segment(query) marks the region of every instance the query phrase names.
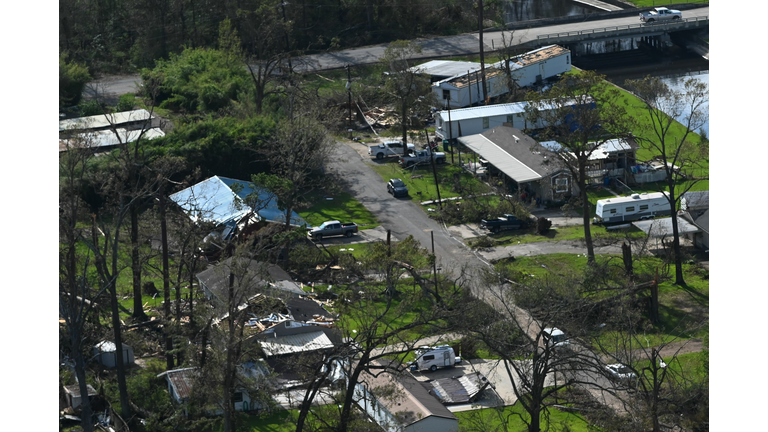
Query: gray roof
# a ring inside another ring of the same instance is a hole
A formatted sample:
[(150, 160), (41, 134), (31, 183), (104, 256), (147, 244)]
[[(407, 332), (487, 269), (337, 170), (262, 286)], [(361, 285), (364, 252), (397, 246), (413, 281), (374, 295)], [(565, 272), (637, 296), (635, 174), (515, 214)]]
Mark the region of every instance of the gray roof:
[[(672, 221), (671, 217), (632, 222), (632, 224), (647, 234), (651, 237), (659, 237), (672, 236), (673, 232), (672, 227)], [(693, 234), (701, 231), (697, 226), (678, 216), (677, 218), (678, 224), (678, 230), (679, 234)]]
[(460, 142), (481, 156), (518, 183), (522, 183), (539, 180), (560, 170), (556, 160), (548, 156), (544, 148), (530, 137), (518, 129), (505, 126), (499, 126), (480, 134), (457, 138)]
[(191, 395), (194, 383), (194, 381), (198, 374), (196, 368), (183, 368), (185, 369), (170, 370), (157, 375), (158, 378), (165, 377), (172, 387), (174, 391), (180, 400), (185, 400)]
[[(498, 104), (494, 105), (471, 107), (450, 110), (450, 119), (452, 122), (483, 117), (489, 117), (505, 115), (523, 114), (529, 102), (514, 102), (512, 103)], [(444, 122), (449, 120), (449, 110), (441, 110), (438, 114)]]
[(681, 200), (681, 204), (684, 210), (697, 210), (704, 209), (709, 207), (709, 191), (690, 191), (682, 194)]
[(473, 402), (490, 383), (488, 379), (478, 373), (472, 373), (458, 377), (445, 378), (432, 380), (421, 383), (430, 393), (435, 395), (444, 405), (456, 404), (461, 404)]
[(230, 269), (234, 269), (236, 285), (246, 284), (247, 288), (255, 292), (267, 290), (270, 286), (282, 291), (286, 291), (297, 294), (305, 293), (293, 281), (289, 274), (277, 265), (244, 258), (238, 258), (238, 266), (233, 265), (233, 258), (231, 257), (225, 261), (198, 273), (196, 277), (211, 293), (222, 302), (226, 297), (226, 291), (229, 285), (229, 279)]
[(60, 132), (68, 130), (81, 129), (94, 129), (112, 127), (128, 123), (133, 123), (148, 120), (152, 117), (148, 111), (143, 109), (121, 112), (110, 114), (92, 116), (61, 120), (59, 122)]
[(481, 63), (460, 61), (440, 60), (433, 60), (410, 68), (410, 71), (415, 72), (424, 73), (436, 78), (443, 77), (451, 77), (462, 74), (466, 74), (469, 71), (479, 70), (481, 67)]
[[(72, 147), (78, 146), (91, 148), (116, 146), (125, 143), (130, 143), (138, 140), (141, 133), (141, 129), (129, 130), (122, 128), (117, 128), (114, 130), (103, 130), (91, 131), (79, 134), (74, 138), (60, 140), (59, 151), (65, 151)], [(165, 136), (165, 133), (159, 128), (150, 128), (145, 130), (142, 139), (149, 140)]]
[[(436, 397), (432, 395), (412, 376), (406, 372), (395, 375), (388, 373), (380, 373), (377, 377), (364, 371), (361, 375), (361, 380), (377, 398), (378, 402), (385, 406), (389, 412), (396, 416), (403, 426), (408, 426), (430, 416), (442, 417), (448, 419), (457, 420), (456, 416), (443, 405)], [(398, 388), (398, 394), (393, 396), (391, 391), (387, 391), (387, 395), (382, 397), (377, 396), (377, 388), (389, 387), (393, 384)], [(383, 359), (377, 363), (385, 363)]]
[(268, 337), (260, 342), (264, 351), (267, 356), (274, 356), (312, 351), (333, 348), (334, 344), (322, 329), (314, 326), (312, 326), (316, 331), (307, 332), (275, 337)]

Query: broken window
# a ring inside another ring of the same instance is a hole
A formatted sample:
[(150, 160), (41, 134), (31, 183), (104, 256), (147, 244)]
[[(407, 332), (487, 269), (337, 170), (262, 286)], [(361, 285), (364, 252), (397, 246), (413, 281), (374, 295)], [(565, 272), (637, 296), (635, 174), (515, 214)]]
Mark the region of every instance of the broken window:
[(555, 192), (559, 193), (564, 192), (568, 192), (568, 178), (566, 177), (560, 177), (555, 179), (554, 178), (555, 184)]

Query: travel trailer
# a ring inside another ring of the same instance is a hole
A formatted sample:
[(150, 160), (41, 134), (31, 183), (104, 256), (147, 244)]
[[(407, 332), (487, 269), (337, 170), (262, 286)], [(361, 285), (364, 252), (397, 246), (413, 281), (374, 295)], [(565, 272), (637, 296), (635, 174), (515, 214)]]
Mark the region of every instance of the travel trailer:
[(671, 215), (670, 206), (665, 193), (661, 192), (652, 193), (634, 194), (630, 196), (598, 200), (596, 206), (596, 214), (593, 220), (595, 224), (607, 224), (654, 218), (655, 216)]

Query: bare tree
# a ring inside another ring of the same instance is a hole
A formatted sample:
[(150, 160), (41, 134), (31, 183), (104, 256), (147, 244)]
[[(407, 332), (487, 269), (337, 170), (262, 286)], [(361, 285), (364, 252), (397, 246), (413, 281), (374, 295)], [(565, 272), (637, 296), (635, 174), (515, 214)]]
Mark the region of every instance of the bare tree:
[[(60, 157), (59, 226), (60, 241), (62, 245), (60, 249), (59, 311), (65, 322), (69, 343), (70, 354), (74, 361), (76, 375), (81, 395), (88, 395), (87, 388), (85, 362), (82, 343), (88, 317), (93, 308), (94, 298), (98, 297), (99, 292), (93, 292), (86, 276), (91, 263), (88, 256), (78, 256), (77, 248), (82, 234), (78, 223), (87, 217), (87, 209), (79, 195), (85, 182), (84, 176), (87, 164), (93, 153), (88, 143), (78, 139), (77, 145), (71, 146), (67, 152)], [(89, 432), (93, 430), (92, 411), (89, 396), (82, 396), (81, 401), (81, 414), (83, 431)]]
[(638, 129), (635, 138), (641, 145), (659, 158), (666, 173), (664, 195), (669, 203), (672, 215), (673, 245), (675, 268), (675, 284), (684, 285), (678, 223), (676, 215), (679, 201), (684, 193), (691, 190), (699, 181), (708, 178), (707, 169), (709, 154), (708, 141), (705, 134), (695, 134), (708, 121), (708, 107), (709, 95), (707, 85), (697, 79), (689, 79), (684, 81), (682, 90), (672, 89), (657, 77), (647, 77), (641, 80), (628, 80), (625, 85), (643, 101), (647, 118), (637, 121)]
[(607, 82), (603, 76), (591, 71), (583, 71), (576, 75), (567, 75), (550, 89), (542, 94), (530, 93), (531, 100), (526, 110), (526, 116), (532, 125), (541, 125), (540, 136), (544, 139), (556, 140), (562, 147), (552, 153), (571, 174), (576, 183), (579, 193), (589, 264), (595, 263), (594, 246), (590, 227), (591, 215), (591, 208), (586, 191), (591, 179), (588, 170), (590, 156), (608, 139), (628, 137), (630, 130), (630, 122), (625, 105), (618, 89)]
[(417, 109), (420, 101), (428, 106), (435, 105), (432, 101), (432, 94), (429, 89), (429, 80), (411, 69), (412, 63), (410, 58), (421, 52), (421, 46), (415, 42), (398, 40), (389, 44), (384, 55), (379, 61), (386, 70), (388, 75), (386, 79), (384, 88), (387, 94), (394, 99), (398, 111), (401, 119), (402, 137), (403, 144), (407, 146), (407, 133), (411, 111)]

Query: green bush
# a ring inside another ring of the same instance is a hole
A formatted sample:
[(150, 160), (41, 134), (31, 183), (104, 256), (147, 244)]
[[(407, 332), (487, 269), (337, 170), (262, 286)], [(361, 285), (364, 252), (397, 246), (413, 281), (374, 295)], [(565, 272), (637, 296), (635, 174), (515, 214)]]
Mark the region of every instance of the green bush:
[(135, 105), (135, 95), (131, 94), (125, 94), (121, 95), (117, 104), (116, 109), (117, 112), (130, 111), (134, 109)]
[(80, 102), (83, 90), (86, 83), (92, 79), (86, 66), (76, 63), (66, 61), (67, 53), (61, 53), (59, 59), (59, 108), (76, 105)]

